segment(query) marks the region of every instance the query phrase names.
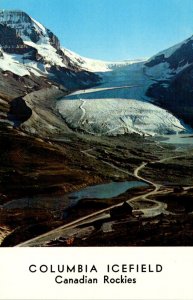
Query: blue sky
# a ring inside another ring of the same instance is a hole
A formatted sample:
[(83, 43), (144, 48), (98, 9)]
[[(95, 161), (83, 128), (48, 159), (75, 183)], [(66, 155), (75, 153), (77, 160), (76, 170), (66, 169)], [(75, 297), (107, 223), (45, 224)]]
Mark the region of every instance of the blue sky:
[(58, 36), (63, 46), (87, 57), (108, 60), (118, 60), (149, 57), (164, 49), (182, 41), (193, 34), (193, 0), (0, 0), (0, 9), (18, 9), (26, 11), (31, 16), (51, 30)]

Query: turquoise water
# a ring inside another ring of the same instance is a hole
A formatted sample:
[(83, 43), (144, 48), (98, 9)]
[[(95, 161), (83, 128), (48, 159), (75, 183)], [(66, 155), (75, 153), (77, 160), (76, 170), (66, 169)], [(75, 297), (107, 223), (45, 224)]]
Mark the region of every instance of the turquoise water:
[(127, 191), (129, 189), (142, 186), (147, 186), (147, 184), (143, 182), (137, 181), (126, 181), (124, 182), (112, 182), (110, 183), (97, 185), (88, 187), (77, 192), (74, 192), (69, 195), (73, 202), (77, 202), (81, 200), (82, 199), (89, 199), (87, 198), (94, 199), (103, 199), (112, 198), (120, 195)]
[(103, 199), (112, 198), (117, 196), (125, 192), (129, 189), (141, 186), (147, 186), (147, 184), (143, 182), (137, 181), (126, 181), (122, 182), (113, 182), (105, 184), (101, 184), (84, 188), (84, 189), (69, 194), (61, 195), (39, 195), (17, 199), (15, 199), (9, 202), (5, 203), (2, 207), (6, 209), (27, 208), (39, 209), (56, 210), (62, 210), (69, 207), (75, 205), (79, 200), (87, 198), (94, 199)]

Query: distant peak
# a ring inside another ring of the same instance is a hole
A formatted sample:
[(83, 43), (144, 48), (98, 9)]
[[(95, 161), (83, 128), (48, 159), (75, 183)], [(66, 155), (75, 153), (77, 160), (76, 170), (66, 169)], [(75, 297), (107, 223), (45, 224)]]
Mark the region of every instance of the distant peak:
[(24, 11), (20, 10), (11, 9), (11, 10), (4, 9), (0, 9), (0, 12), (8, 12), (19, 13), (23, 12), (21, 13), (26, 13)]
[(9, 10), (1, 9), (0, 12), (0, 14), (23, 14), (27, 15), (27, 13), (23, 12), (25, 11), (19, 10)]

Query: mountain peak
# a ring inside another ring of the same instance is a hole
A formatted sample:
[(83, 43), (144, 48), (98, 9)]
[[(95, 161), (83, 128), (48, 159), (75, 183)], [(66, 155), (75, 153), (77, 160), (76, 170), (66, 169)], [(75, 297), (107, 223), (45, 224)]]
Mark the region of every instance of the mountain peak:
[(31, 41), (35, 43), (39, 41), (42, 37), (46, 36), (47, 32), (46, 28), (39, 23), (34, 20), (26, 13), (22, 11), (18, 10), (0, 10), (0, 24), (5, 25), (12, 28), (16, 30), (17, 35), (21, 37), (24, 41)]
[(33, 43), (46, 44), (50, 44), (57, 50), (61, 49), (60, 48), (60, 44), (58, 39), (51, 31), (46, 28), (41, 24), (32, 18), (26, 13), (20, 10), (0, 10), (0, 24), (6, 26), (15, 30), (18, 37), (22, 38), (22, 39), (24, 43), (26, 42)]
[(26, 13), (19, 10), (0, 10), (0, 70), (12, 72), (20, 76), (29, 76), (31, 75), (48, 77), (55, 82), (63, 85), (68, 88), (74, 89), (81, 86), (90, 86), (99, 81), (99, 77), (84, 70), (68, 57), (60, 46), (59, 40), (56, 35)]
[(3, 23), (10, 24), (16, 24), (22, 22), (31, 22), (31, 19), (29, 15), (23, 11), (19, 10), (0, 10), (0, 23), (5, 24)]

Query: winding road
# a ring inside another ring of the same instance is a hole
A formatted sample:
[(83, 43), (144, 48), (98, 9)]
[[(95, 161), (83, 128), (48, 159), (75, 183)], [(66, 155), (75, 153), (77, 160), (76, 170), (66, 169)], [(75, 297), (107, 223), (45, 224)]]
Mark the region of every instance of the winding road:
[[(41, 245), (45, 243), (50, 240), (58, 238), (71, 230), (79, 226), (88, 222), (92, 222), (99, 219), (104, 218), (110, 217), (110, 210), (116, 207), (123, 205), (123, 202), (116, 204), (109, 207), (90, 214), (86, 216), (80, 218), (67, 224), (61, 226), (57, 228), (39, 236), (22, 243), (15, 247), (36, 246)], [(161, 185), (147, 179), (139, 175), (139, 172), (149, 164), (144, 162), (134, 170), (134, 173), (131, 173), (103, 160), (101, 160), (102, 163), (108, 165), (117, 170), (121, 172), (125, 173), (151, 185), (154, 189), (145, 193), (145, 194), (132, 197), (131, 199), (127, 200), (127, 202), (134, 206), (136, 201), (143, 200), (150, 202), (153, 205), (149, 208), (139, 209), (143, 213), (143, 217), (149, 217), (156, 216), (164, 212), (167, 205), (164, 203), (159, 202), (155, 200), (149, 199), (147, 198), (160, 192)], [(151, 163), (162, 163), (169, 160), (183, 157), (186, 155), (179, 155), (177, 156), (173, 156), (156, 161)], [(89, 153), (96, 148), (89, 148), (91, 149), (80, 151), (90, 158), (97, 159), (93, 154)]]

